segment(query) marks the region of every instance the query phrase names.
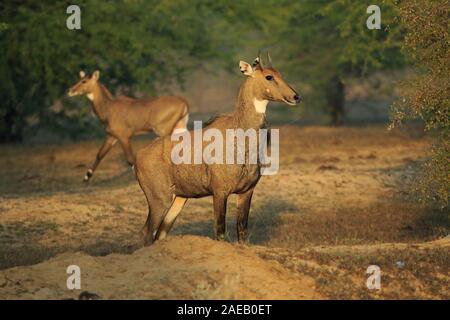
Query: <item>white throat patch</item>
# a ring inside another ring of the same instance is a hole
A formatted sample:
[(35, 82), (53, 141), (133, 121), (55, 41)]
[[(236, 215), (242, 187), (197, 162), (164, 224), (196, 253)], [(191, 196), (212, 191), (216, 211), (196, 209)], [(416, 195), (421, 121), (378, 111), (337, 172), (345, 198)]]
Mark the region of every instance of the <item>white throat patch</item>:
[(90, 93), (86, 95), (89, 100), (93, 101), (94, 99), (94, 94), (92, 93)]
[(267, 100), (259, 100), (255, 98), (254, 97), (253, 102), (254, 106), (257, 113), (264, 113), (266, 112), (266, 108), (269, 101)]

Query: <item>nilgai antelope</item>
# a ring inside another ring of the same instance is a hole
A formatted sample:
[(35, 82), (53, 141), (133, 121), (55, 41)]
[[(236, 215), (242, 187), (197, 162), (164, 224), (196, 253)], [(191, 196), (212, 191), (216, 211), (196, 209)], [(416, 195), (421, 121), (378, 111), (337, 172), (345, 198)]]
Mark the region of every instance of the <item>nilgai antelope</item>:
[[(237, 194), (238, 198), (237, 205), (237, 233), (239, 242), (245, 242), (247, 237), (247, 224), (253, 191), (261, 176), (261, 163), (251, 164), (246, 156), (244, 164), (174, 164), (171, 157), (171, 151), (177, 142), (170, 137), (165, 137), (156, 140), (137, 153), (135, 171), (140, 185), (145, 194), (148, 204), (149, 213), (143, 229), (144, 245), (150, 244), (154, 241), (165, 238), (176, 218), (184, 206), (188, 198), (198, 198), (208, 196), (213, 196), (215, 238), (219, 240), (224, 239), (227, 200), (230, 194)], [(240, 71), (247, 76), (240, 89), (234, 112), (230, 114), (217, 117), (210, 124), (199, 130), (218, 129), (224, 137), (227, 129), (259, 130), (264, 126), (266, 107), (269, 101), (285, 102), (290, 105), (296, 105), (300, 100), (300, 96), (282, 78), (279, 72), (270, 66), (263, 66), (262, 60), (258, 57), (252, 65), (240, 60)], [(244, 153), (248, 154), (248, 144), (246, 144)]]
[(168, 136), (173, 132), (179, 130), (186, 130), (189, 114), (189, 109), (187, 101), (183, 98), (174, 96), (163, 96), (145, 99), (136, 99), (124, 96), (114, 98), (105, 86), (99, 82), (100, 72), (97, 70), (90, 76), (81, 71), (79, 75), (81, 79), (69, 89), (68, 96), (86, 95), (92, 103), (93, 110), (104, 126), (107, 136), (97, 155), (93, 164), (88, 170), (83, 181), (88, 181), (102, 160), (118, 140), (122, 147), (129, 164), (134, 165), (135, 161), (135, 157), (130, 144), (130, 138), (135, 135), (142, 134), (153, 130), (159, 136)]

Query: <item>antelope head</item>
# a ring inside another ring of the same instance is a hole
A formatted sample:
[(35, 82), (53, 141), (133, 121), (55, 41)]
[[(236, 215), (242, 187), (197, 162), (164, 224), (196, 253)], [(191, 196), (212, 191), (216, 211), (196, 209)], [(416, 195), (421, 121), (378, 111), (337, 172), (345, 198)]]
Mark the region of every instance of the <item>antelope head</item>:
[(295, 105), (300, 102), (301, 98), (297, 92), (288, 84), (283, 79), (279, 71), (272, 67), (271, 59), (269, 53), (267, 53), (268, 63), (264, 64), (260, 56), (256, 58), (252, 65), (244, 61), (240, 61), (240, 70), (245, 75), (252, 78), (253, 89), (253, 93), (256, 99), (260, 101), (271, 101), (284, 102), (290, 105)]
[(80, 95), (87, 95), (89, 99), (92, 95), (97, 84), (100, 74), (101, 73), (97, 70), (91, 75), (86, 75), (84, 71), (80, 71), (79, 76), (80, 76), (80, 80), (69, 89), (68, 94), (69, 97)]

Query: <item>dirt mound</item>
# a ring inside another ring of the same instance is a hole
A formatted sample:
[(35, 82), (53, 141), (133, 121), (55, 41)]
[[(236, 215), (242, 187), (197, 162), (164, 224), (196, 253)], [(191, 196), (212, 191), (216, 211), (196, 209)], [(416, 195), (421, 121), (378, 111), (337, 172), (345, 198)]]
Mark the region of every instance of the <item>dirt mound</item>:
[[(136, 251), (142, 244), (139, 232), (147, 217), (148, 208), (143, 194), (119, 147), (113, 149), (88, 185), (81, 182), (86, 170), (103, 142), (97, 141), (51, 145), (4, 145), (0, 148), (0, 198), (0, 298), (77, 298), (84, 290), (103, 298), (316, 298), (318, 292), (324, 297), (332, 299), (450, 299), (449, 247), (430, 241), (450, 235), (450, 224), (447, 212), (419, 206), (409, 195), (416, 171), (429, 149), (430, 141), (421, 128), (386, 132), (385, 126), (329, 127), (288, 125), (280, 127), (280, 172), (276, 175), (263, 177), (255, 190), (249, 221), (249, 247), (236, 246), (235, 197), (230, 198), (227, 217), (228, 243), (220, 243), (207, 239), (213, 235), (212, 197), (189, 200), (179, 217), (167, 241)], [(72, 264), (81, 266), (81, 290), (71, 291), (66, 288), (66, 268)], [(382, 271), (382, 290), (368, 290), (366, 269), (371, 265), (378, 265)], [(133, 141), (136, 151), (148, 144), (150, 137)]]
[[(276, 262), (264, 260), (248, 247), (229, 243), (215, 241), (207, 238), (194, 236), (173, 236), (150, 247), (140, 249), (130, 255), (113, 254), (102, 257), (94, 257), (80, 253), (66, 253), (39, 264), (32, 266), (11, 268), (0, 272), (0, 299), (54, 299), (77, 298), (82, 290), (97, 294), (103, 299), (278, 299), (316, 299), (322, 297), (315, 291), (315, 284), (311, 277), (297, 275), (289, 271)], [(66, 270), (69, 265), (78, 265), (81, 270), (81, 290), (68, 290), (66, 286), (67, 276)]]

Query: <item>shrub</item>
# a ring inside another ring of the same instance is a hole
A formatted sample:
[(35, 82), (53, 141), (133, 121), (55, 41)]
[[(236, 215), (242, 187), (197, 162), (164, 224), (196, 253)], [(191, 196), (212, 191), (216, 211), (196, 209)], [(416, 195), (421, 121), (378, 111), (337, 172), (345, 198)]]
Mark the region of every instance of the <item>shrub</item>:
[(391, 128), (407, 118), (419, 118), (424, 121), (426, 130), (430, 130), (436, 139), (431, 151), (430, 158), (425, 164), (423, 172), (417, 185), (421, 195), (421, 200), (437, 202), (441, 207), (448, 207), (449, 203), (450, 177), (450, 145), (449, 141), (450, 109), (449, 97), (450, 89), (450, 27), (449, 22), (450, 0), (431, 1), (427, 0), (412, 0), (400, 4), (400, 13), (401, 21), (406, 28), (406, 34), (404, 47), (411, 55), (416, 63), (417, 74), (403, 84), (404, 96), (393, 106)]

